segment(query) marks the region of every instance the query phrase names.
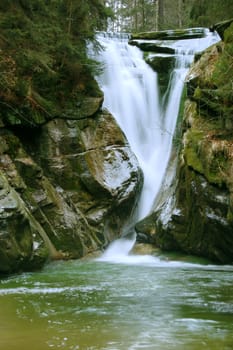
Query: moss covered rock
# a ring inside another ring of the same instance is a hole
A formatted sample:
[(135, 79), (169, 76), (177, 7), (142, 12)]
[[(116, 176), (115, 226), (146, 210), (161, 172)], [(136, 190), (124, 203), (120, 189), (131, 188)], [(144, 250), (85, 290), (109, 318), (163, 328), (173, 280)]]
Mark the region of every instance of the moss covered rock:
[(145, 32), (132, 34), (131, 38), (133, 39), (152, 40), (177, 40), (197, 38), (201, 38), (205, 36), (205, 29), (203, 28), (193, 28), (191, 29), (185, 29), (169, 30), (159, 31)]
[(205, 257), (219, 263), (233, 263), (233, 151), (232, 116), (232, 105), (233, 99), (231, 82), (233, 77), (232, 64), (233, 26), (229, 22), (224, 34), (225, 41), (211, 47), (196, 60), (187, 77), (187, 99), (185, 104), (182, 128), (183, 132), (182, 141), (182, 147), (179, 157), (179, 165), (177, 171), (177, 176), (170, 190), (160, 203), (155, 212), (136, 226), (140, 232), (149, 235), (151, 231), (156, 245), (164, 250), (182, 251), (186, 253)]

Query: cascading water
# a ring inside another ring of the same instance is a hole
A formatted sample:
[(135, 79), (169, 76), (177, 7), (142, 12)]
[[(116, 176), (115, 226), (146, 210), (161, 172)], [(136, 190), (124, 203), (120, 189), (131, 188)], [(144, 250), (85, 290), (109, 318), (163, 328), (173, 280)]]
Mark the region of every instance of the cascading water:
[(173, 135), (175, 130), (184, 83), (185, 77), (194, 57), (195, 52), (200, 52), (219, 40), (218, 36), (206, 30), (206, 36), (200, 39), (178, 40), (174, 42), (167, 41), (165, 46), (169, 46), (175, 49), (175, 67), (171, 75), (169, 85), (164, 96), (160, 96), (157, 75), (143, 59), (143, 54), (137, 47), (128, 45), (128, 35), (99, 35), (98, 39), (104, 49), (99, 57), (99, 61), (104, 63), (104, 70), (98, 81), (104, 93), (104, 106), (113, 114), (121, 128), (124, 132), (133, 151), (136, 155), (144, 175), (144, 183), (135, 220), (140, 220), (152, 211), (154, 201), (160, 190), (165, 174), (171, 152)]
[[(142, 53), (138, 48), (128, 45), (128, 36), (119, 38), (118, 36), (108, 37), (98, 37), (105, 50), (102, 53), (100, 60), (105, 63), (105, 67), (104, 72), (99, 81), (104, 93), (104, 106), (108, 108), (114, 116), (125, 134), (131, 147), (138, 159), (140, 165), (144, 174), (144, 184), (143, 193), (138, 210), (138, 215), (140, 219), (149, 212), (153, 200), (159, 178), (155, 179), (156, 172), (152, 170), (156, 169), (155, 163), (159, 157), (159, 148), (161, 147), (162, 139), (160, 123), (159, 93), (156, 74), (152, 70), (144, 61)], [(146, 197), (149, 192), (151, 195), (151, 190), (153, 190), (150, 200)], [(156, 186), (151, 186), (152, 182)]]

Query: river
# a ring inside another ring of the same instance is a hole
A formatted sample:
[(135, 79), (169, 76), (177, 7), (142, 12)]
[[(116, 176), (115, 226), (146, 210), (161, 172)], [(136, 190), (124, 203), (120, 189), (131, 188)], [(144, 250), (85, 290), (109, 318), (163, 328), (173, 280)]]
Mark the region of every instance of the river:
[(44, 350), (48, 349), (93, 350), (137, 350), (142, 349), (149, 350), (233, 350), (233, 267), (210, 265), (182, 257), (178, 260), (171, 257), (130, 255), (117, 260), (95, 259), (79, 261), (55, 262), (48, 265), (40, 272), (17, 275), (0, 280), (0, 350)]

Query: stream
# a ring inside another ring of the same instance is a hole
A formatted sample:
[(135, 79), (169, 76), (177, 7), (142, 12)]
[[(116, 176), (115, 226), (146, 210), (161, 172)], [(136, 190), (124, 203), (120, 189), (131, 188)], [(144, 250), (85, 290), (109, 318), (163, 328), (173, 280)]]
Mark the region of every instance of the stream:
[(79, 261), (55, 262), (48, 265), (41, 272), (29, 273), (2, 279), (0, 285), (0, 350), (44, 350), (48, 349), (93, 350), (150, 350), (233, 350), (233, 266), (217, 266), (198, 261), (194, 258), (153, 255), (129, 255), (118, 259), (95, 259)]

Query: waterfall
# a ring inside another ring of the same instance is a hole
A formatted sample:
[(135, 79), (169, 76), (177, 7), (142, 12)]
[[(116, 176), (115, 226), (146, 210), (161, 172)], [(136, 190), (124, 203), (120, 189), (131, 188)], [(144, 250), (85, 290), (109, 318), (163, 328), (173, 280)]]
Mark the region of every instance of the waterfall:
[(206, 37), (200, 39), (178, 40), (173, 42), (169, 41), (165, 44), (175, 49), (175, 67), (171, 75), (169, 84), (166, 92), (164, 96), (160, 96), (160, 89), (158, 85), (158, 79), (157, 75), (144, 60), (142, 51), (136, 47), (128, 44), (128, 35), (99, 35), (98, 39), (104, 49), (101, 53), (98, 59), (104, 64), (104, 70), (98, 81), (104, 93), (104, 106), (113, 114), (121, 128), (124, 132), (132, 149), (138, 160), (144, 175), (144, 183), (140, 200), (138, 204), (137, 221), (146, 216), (153, 208), (153, 204), (163, 181), (171, 152), (172, 142), (177, 120), (184, 83), (185, 77), (196, 52), (202, 51), (213, 43), (220, 39), (215, 35), (206, 30)]

